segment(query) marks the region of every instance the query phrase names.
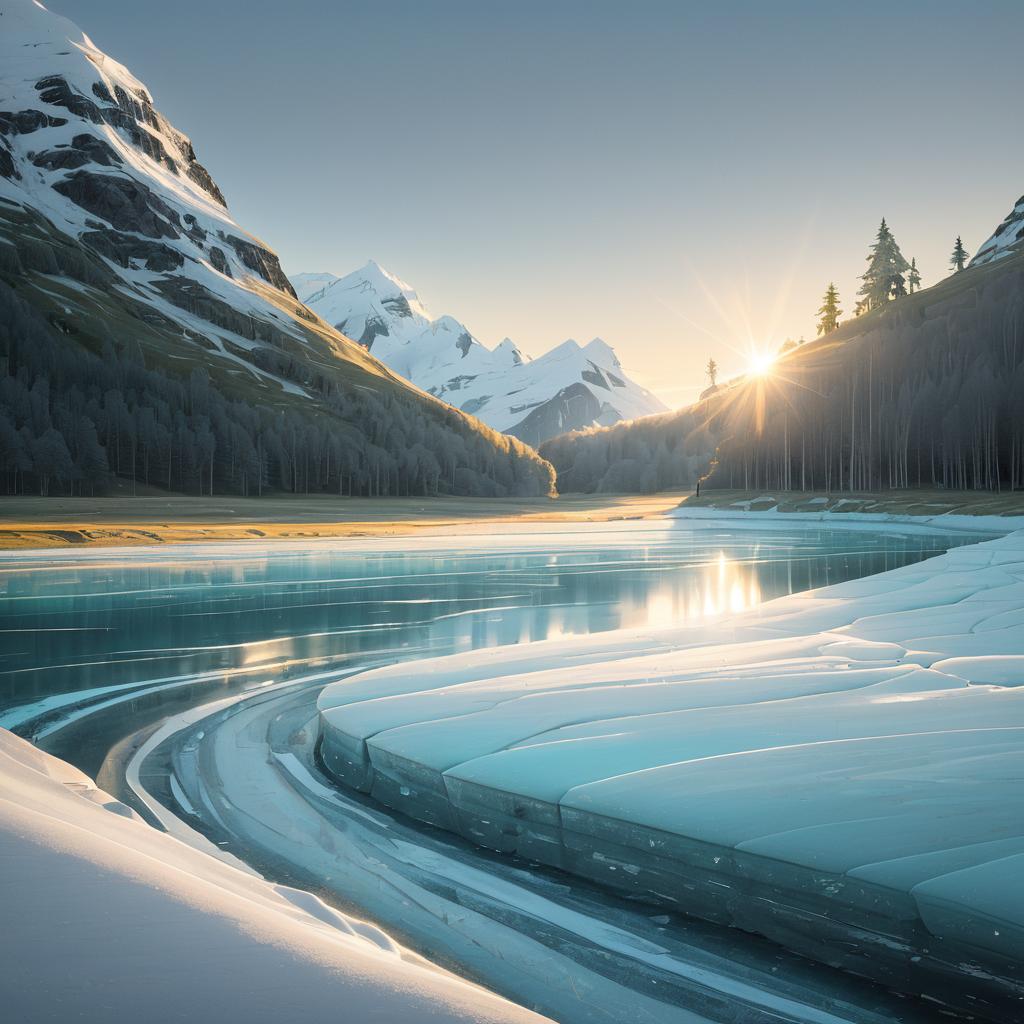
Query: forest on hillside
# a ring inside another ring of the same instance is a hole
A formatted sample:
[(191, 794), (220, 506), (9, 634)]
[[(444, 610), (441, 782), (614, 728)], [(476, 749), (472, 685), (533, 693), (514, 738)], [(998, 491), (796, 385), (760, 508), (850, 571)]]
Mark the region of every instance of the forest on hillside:
[(204, 368), (195, 366), (182, 378), (146, 365), (141, 349), (128, 339), (108, 340), (98, 354), (64, 335), (41, 313), (0, 280), (0, 487), (6, 494), (103, 494), (115, 477), (186, 493), (259, 495), (267, 491), (375, 496), (455, 494), (486, 496), (549, 494), (553, 486), (553, 471), (520, 442), (468, 421), (463, 415), (437, 402), (401, 400), (385, 389), (330, 386), (315, 401), (272, 407), (228, 397), (215, 387)]
[(1024, 486), (1024, 255), (959, 271), (930, 289), (901, 294), (896, 301), (877, 301), (870, 309), (815, 341), (789, 349), (768, 372), (720, 389), (690, 409), (551, 439), (540, 451), (556, 467), (560, 491), (642, 491), (693, 486), (701, 476), (707, 488), (780, 489), (854, 491), (923, 486), (953, 489), (1015, 489)]
[(708, 486), (843, 491), (926, 486), (954, 489), (1015, 489), (1024, 485), (1024, 256), (956, 273), (939, 285), (879, 308), (779, 361), (770, 374), (745, 384), (742, 399), (722, 404), (714, 419), (714, 429), (722, 439)]
[(691, 408), (561, 435), (542, 444), (539, 449), (541, 456), (555, 466), (559, 493), (653, 493), (663, 490), (691, 487), (706, 470), (715, 450), (717, 438), (707, 418), (707, 406), (703, 403)]

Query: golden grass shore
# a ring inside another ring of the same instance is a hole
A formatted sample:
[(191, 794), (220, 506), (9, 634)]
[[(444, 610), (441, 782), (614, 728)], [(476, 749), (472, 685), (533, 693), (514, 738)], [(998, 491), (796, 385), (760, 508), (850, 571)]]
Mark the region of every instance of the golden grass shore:
[(113, 546), (254, 540), (313, 540), (334, 538), (399, 536), (430, 531), (442, 535), (458, 532), (469, 524), (538, 522), (542, 523), (601, 522), (657, 516), (678, 505), (687, 492), (670, 492), (647, 496), (575, 495), (555, 499), (413, 498), (348, 498), (319, 495), (252, 498), (207, 498), (161, 495), (90, 498), (30, 497), (0, 498), (0, 549)]
[(823, 495), (819, 493), (711, 490), (697, 498), (689, 492), (666, 492), (653, 495), (570, 495), (554, 499), (416, 498), (343, 498), (322, 495), (251, 498), (225, 497), (203, 498), (161, 494), (91, 498), (0, 497), (0, 549), (20, 549), (95, 546), (121, 546), (250, 540), (306, 540), (400, 536), (420, 533), (455, 534), (471, 525), (475, 531), (483, 524), (600, 522), (657, 517), (678, 506), (730, 510), (797, 512), (868, 512), (901, 515), (1024, 515), (1024, 493), (957, 492), (928, 490)]

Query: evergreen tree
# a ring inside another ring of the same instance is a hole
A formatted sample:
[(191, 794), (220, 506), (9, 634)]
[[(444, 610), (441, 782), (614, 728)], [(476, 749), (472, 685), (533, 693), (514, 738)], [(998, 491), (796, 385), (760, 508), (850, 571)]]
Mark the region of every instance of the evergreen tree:
[(820, 318), (817, 327), (817, 332), (819, 336), (829, 333), (837, 328), (839, 324), (839, 317), (843, 311), (839, 308), (839, 295), (834, 283), (830, 283), (824, 296), (823, 303), (818, 312)]
[(713, 389), (716, 385), (718, 368), (717, 362), (712, 358), (709, 359), (706, 365), (705, 372)]
[(956, 239), (950, 262), (955, 272), (960, 272), (964, 270), (965, 265), (968, 255), (962, 243), (960, 235)]
[(916, 258), (912, 258), (907, 280), (908, 280), (909, 290), (911, 294), (920, 289), (921, 278), (916, 263)]
[(910, 267), (901, 252), (884, 218), (883, 218), (868, 256), (868, 269), (862, 277), (863, 284), (858, 293), (865, 299), (864, 310), (875, 309), (893, 299), (906, 295), (906, 284), (904, 274)]

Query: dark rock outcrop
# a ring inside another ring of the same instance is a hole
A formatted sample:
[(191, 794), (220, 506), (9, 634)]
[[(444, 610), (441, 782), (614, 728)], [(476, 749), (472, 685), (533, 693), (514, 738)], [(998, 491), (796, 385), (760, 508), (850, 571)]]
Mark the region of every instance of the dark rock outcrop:
[(9, 147), (5, 141), (0, 138), (0, 175), (11, 180), (21, 180), (21, 175), (15, 164)]
[(199, 245), (205, 244), (207, 237), (207, 233), (198, 223), (195, 217), (191, 214), (185, 214), (182, 219), (185, 225), (185, 232), (188, 237)]
[(607, 426), (621, 418), (608, 404), (600, 401), (585, 383), (574, 383), (558, 392), (553, 398), (533, 408), (525, 418), (505, 432), (519, 438), (535, 448), (549, 438), (570, 431), (577, 430), (599, 423)]
[(81, 234), (81, 241), (99, 254), (126, 268), (130, 267), (133, 261), (143, 262), (147, 269), (157, 272), (173, 271), (180, 268), (184, 263), (185, 256), (164, 243), (151, 241), (111, 230), (95, 230)]
[(413, 314), (407, 298), (403, 295), (399, 295), (394, 297), (384, 298), (381, 303), (388, 311), (397, 316), (402, 317), (411, 317)]
[[(103, 83), (94, 83), (93, 93), (104, 105), (97, 103), (73, 89), (62, 76), (49, 76), (35, 83), (41, 100), (52, 105), (62, 107), (79, 117), (97, 124), (108, 124), (125, 132), (135, 146), (152, 159), (179, 173), (183, 172), (221, 205), (226, 206), (223, 195), (206, 170), (196, 159), (191, 142), (156, 111), (148, 94), (134, 94), (117, 85), (113, 96)], [(183, 156), (182, 167), (157, 135), (171, 138)]]
[(222, 249), (216, 246), (211, 246), (209, 253), (211, 265), (219, 272), (229, 277), (233, 277), (225, 254)]
[(93, 163), (104, 166), (119, 166), (123, 164), (122, 159), (108, 143), (94, 136), (84, 133), (74, 136), (70, 145), (61, 146), (38, 153), (32, 161), (35, 166), (50, 170), (61, 169), (76, 169), (88, 163)]
[(145, 185), (131, 178), (119, 175), (101, 174), (80, 170), (53, 185), (54, 189), (84, 209), (108, 222), (117, 230), (137, 232), (152, 238), (180, 238), (181, 223), (177, 212)]
[[(379, 336), (389, 336), (390, 332), (386, 323), (380, 318), (373, 317), (367, 319), (359, 338), (354, 339), (368, 351), (372, 349), (373, 341)], [(347, 335), (346, 329), (348, 320), (334, 325), (337, 330)]]
[(296, 299), (296, 294), (290, 282), (281, 267), (277, 255), (249, 241), (232, 235), (221, 234), (222, 239), (232, 247), (245, 265), (264, 280)]
[(584, 381), (599, 387), (605, 390), (610, 390), (608, 383), (600, 371), (595, 366), (591, 369), (581, 371), (581, 375)]
[(216, 326), (232, 332), (250, 341), (262, 341), (279, 348), (286, 349), (296, 344), (294, 337), (269, 322), (239, 311), (198, 282), (183, 276), (171, 276), (154, 281), (153, 286), (171, 303)]
[(68, 124), (66, 119), (49, 115), (35, 109), (27, 109), (16, 113), (5, 111), (0, 111), (0, 134), (9, 135), (30, 134), (44, 127), (54, 127)]

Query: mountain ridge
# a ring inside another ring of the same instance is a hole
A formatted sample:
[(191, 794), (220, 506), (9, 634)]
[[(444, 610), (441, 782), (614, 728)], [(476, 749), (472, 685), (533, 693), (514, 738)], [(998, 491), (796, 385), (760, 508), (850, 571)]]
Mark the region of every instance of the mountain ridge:
[(583, 345), (570, 338), (534, 359), (525, 356), (508, 337), (491, 350), (481, 343), (460, 320), (446, 314), (433, 319), (413, 287), (372, 260), (343, 278), (326, 272), (295, 274), (290, 279), (298, 294), (318, 315), (352, 337), (391, 368), (426, 391), (487, 422), (491, 427), (536, 445), (561, 432), (665, 411), (660, 399), (628, 378), (611, 346), (598, 337)]
[[(191, 141), (160, 114), (145, 86), (69, 21), (28, 0), (2, 0), (0, 9), (0, 279), (8, 320), (0, 334), (8, 400), (0, 416), (8, 490), (55, 480), (60, 487), (94, 486), (105, 478), (95, 451), (88, 474), (74, 437), (91, 429), (107, 456), (107, 475), (135, 477), (157, 460), (165, 487), (187, 490), (331, 489), (346, 493), (547, 493), (552, 472), (533, 452), (419, 390), (299, 302), (272, 249), (233, 220), (219, 187), (197, 159)], [(149, 443), (125, 461), (120, 411), (109, 410), (96, 382), (125, 380), (127, 362), (144, 365), (138, 391), (125, 397), (133, 431), (149, 431)], [(183, 393), (178, 382), (196, 373), (206, 376), (202, 410)], [(33, 421), (25, 394), (37, 384), (49, 393), (47, 415)], [(30, 332), (37, 349), (75, 369), (54, 374), (18, 339)], [(289, 438), (299, 433), (307, 439), (303, 467)], [(166, 432), (181, 439), (163, 448)]]

